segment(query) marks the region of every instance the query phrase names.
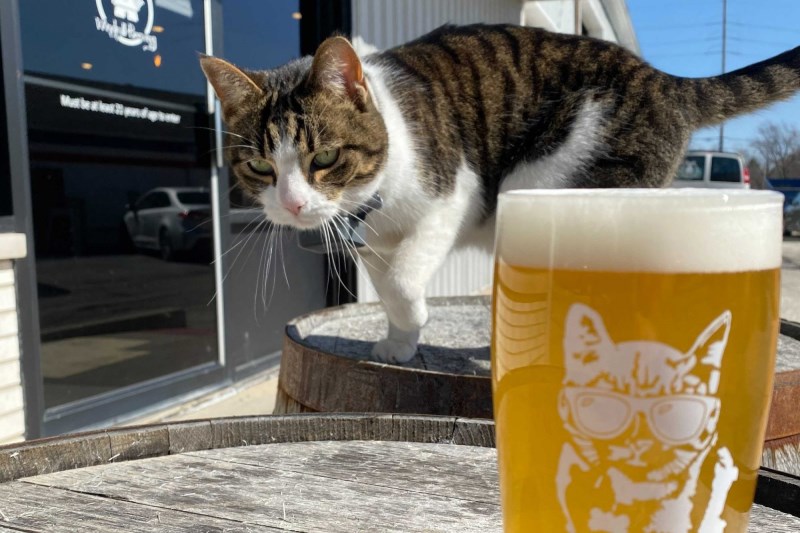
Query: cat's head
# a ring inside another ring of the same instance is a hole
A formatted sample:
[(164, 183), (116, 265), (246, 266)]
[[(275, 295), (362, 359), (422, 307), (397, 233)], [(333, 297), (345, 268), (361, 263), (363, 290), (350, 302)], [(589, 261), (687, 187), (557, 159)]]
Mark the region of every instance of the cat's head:
[(202, 68), (220, 100), (228, 133), (226, 155), (241, 186), (262, 204), (267, 218), (277, 224), (303, 228), (319, 227), (341, 211), (355, 212), (372, 197), (378, 186), (375, 179), (387, 159), (388, 136), (358, 56), (348, 41), (342, 37), (333, 37), (323, 42), (313, 58), (307, 57), (273, 70), (256, 72), (242, 70), (220, 59), (206, 56), (200, 58)]
[(721, 402), (717, 397), (722, 359), (730, 330), (731, 314), (727, 311), (712, 321), (698, 336), (687, 352), (656, 341), (631, 341), (615, 343), (607, 331), (602, 317), (594, 310), (582, 304), (575, 304), (570, 309), (566, 320), (564, 340), (565, 374), (559, 405), (560, 414), (579, 452), (589, 462), (615, 468), (635, 481), (663, 481), (683, 474), (688, 465), (714, 441)]

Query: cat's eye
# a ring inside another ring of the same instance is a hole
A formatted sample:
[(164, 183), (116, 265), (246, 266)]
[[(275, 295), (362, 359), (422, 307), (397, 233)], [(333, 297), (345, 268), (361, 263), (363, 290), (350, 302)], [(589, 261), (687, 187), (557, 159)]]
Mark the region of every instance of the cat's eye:
[(339, 154), (339, 149), (332, 149), (319, 152), (314, 156), (313, 161), (314, 166), (319, 169), (323, 169), (327, 168), (331, 166), (338, 160)]
[(254, 159), (247, 162), (249, 169), (255, 173), (260, 175), (269, 176), (274, 174), (274, 169), (272, 165), (267, 161), (262, 159)]

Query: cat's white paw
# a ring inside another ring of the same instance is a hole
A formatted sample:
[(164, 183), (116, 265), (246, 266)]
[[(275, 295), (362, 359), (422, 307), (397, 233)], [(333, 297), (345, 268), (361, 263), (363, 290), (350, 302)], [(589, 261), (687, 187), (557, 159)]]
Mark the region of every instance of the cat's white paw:
[(387, 338), (376, 343), (373, 347), (372, 352), (372, 356), (378, 361), (386, 363), (405, 363), (411, 360), (417, 352), (417, 343), (403, 340), (398, 340)]

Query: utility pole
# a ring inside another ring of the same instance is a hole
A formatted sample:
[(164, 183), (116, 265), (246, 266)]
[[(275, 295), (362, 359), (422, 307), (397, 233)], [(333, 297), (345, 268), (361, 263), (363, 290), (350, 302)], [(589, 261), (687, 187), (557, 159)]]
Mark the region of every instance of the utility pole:
[[(727, 0), (722, 0), (723, 11), (722, 16), (722, 59), (721, 57), (722, 65), (722, 74), (726, 74), (726, 56), (727, 12)], [(720, 124), (719, 143), (719, 150), (720, 152), (724, 151), (724, 122)]]

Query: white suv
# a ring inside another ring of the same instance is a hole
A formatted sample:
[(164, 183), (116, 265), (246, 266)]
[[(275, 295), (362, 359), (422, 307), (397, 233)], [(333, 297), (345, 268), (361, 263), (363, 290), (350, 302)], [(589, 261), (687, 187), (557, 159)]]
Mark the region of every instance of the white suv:
[(745, 165), (742, 157), (736, 153), (731, 153), (708, 151), (688, 151), (680, 165), (671, 187), (697, 187), (720, 188), (750, 188), (750, 177), (749, 170)]

